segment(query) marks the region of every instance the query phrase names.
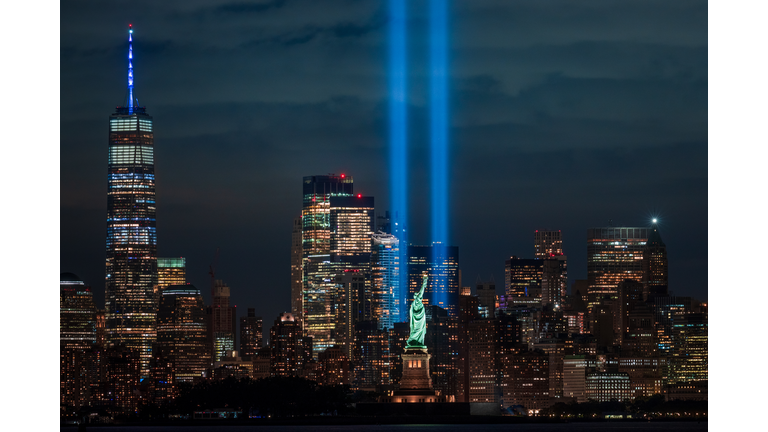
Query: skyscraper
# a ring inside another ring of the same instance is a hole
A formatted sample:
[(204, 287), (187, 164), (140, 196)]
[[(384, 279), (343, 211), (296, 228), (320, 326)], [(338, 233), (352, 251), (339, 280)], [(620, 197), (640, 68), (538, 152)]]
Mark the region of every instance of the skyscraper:
[(71, 273), (62, 273), (60, 279), (60, 339), (61, 349), (78, 349), (85, 350), (93, 347), (96, 342), (96, 309), (93, 299), (93, 294), (90, 287), (84, 285), (80, 278)]
[(334, 277), (335, 273), (331, 265), (331, 223), (330, 218), (331, 208), (330, 197), (351, 197), (353, 192), (353, 179), (343, 174), (339, 176), (333, 175), (323, 176), (307, 176), (303, 180), (302, 239), (302, 286), (303, 305), (302, 316), (304, 335), (312, 337), (314, 355), (333, 345), (332, 332), (334, 328), (333, 315)]
[(161, 290), (171, 285), (186, 285), (186, 261), (184, 257), (172, 258), (167, 258), (157, 257), (158, 277), (157, 285)]
[(643, 260), (642, 264), (643, 272), (643, 289), (644, 299), (651, 295), (666, 295), (668, 292), (668, 266), (666, 246), (662, 240), (656, 223), (655, 222), (649, 230), (649, 237), (643, 252)]
[(126, 106), (118, 107), (109, 120), (108, 185), (107, 207), (106, 274), (106, 338), (108, 343), (123, 343), (128, 347), (139, 352), (141, 376), (148, 376), (152, 345), (156, 337), (156, 301), (153, 290), (157, 282), (157, 261), (156, 210), (155, 196), (153, 119), (146, 112), (146, 108), (139, 105), (133, 94), (134, 80), (133, 72), (132, 29), (129, 25), (128, 64), (128, 94)]
[(240, 319), (240, 357), (256, 357), (262, 346), (263, 332), (263, 321), (261, 317), (255, 315), (255, 308), (248, 308), (247, 312), (247, 316)]
[(641, 282), (643, 278), (643, 254), (650, 231), (647, 227), (603, 227), (587, 229), (587, 265), (588, 287), (588, 306), (590, 310), (607, 296), (614, 299), (618, 294), (617, 287), (622, 280), (629, 279)]
[(235, 350), (235, 328), (236, 312), (235, 307), (230, 306), (230, 288), (220, 280), (216, 280), (212, 289), (212, 294), (213, 304), (211, 308), (211, 321), (212, 323), (210, 332), (212, 345), (213, 361), (215, 362), (228, 355), (228, 352)]
[(428, 284), (422, 297), (426, 304), (437, 305), (447, 310), (449, 317), (458, 319), (459, 277), (459, 251), (457, 246), (408, 246), (408, 252), (409, 298), (420, 289), (422, 281), (422, 275), (425, 271), (429, 275)]
[(507, 307), (511, 307), (515, 305), (540, 305), (542, 296), (541, 288), (543, 267), (543, 260), (537, 259), (522, 259), (512, 256), (510, 259), (505, 261), (505, 290)]
[(399, 240), (393, 235), (380, 232), (372, 235), (371, 270), (372, 298), (373, 296), (372, 314), (382, 329), (392, 328), (393, 323), (406, 320), (400, 314), (400, 306), (402, 302), (402, 295), (400, 281), (400, 247)]
[(550, 230), (536, 230), (534, 237), (534, 247), (535, 251), (534, 258), (543, 259), (549, 257), (553, 257), (563, 255), (562, 234), (560, 230), (556, 231)]
[(484, 282), (479, 275), (476, 281), (476, 293), (479, 300), (479, 313), (481, 318), (494, 318), (495, 314), (496, 294), (496, 286), (492, 276), (490, 281)]
[(157, 350), (160, 355), (173, 363), (174, 379), (177, 383), (182, 382), (196, 383), (205, 378), (205, 371), (211, 365), (209, 348), (207, 342), (207, 331), (205, 319), (205, 310), (202, 296), (199, 290), (192, 285), (172, 285), (161, 291), (158, 315), (158, 323)]
[(76, 409), (89, 404), (92, 398), (91, 388), (96, 380), (91, 371), (95, 356), (94, 347), (96, 343), (96, 309), (90, 287), (85, 286), (78, 276), (71, 273), (62, 273), (60, 279), (60, 401), (63, 406)]

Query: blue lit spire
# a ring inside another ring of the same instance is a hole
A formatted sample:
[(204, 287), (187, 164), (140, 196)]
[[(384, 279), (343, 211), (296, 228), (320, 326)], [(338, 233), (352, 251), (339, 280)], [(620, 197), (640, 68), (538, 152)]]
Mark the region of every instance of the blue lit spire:
[(129, 24), (129, 39), (128, 62), (128, 110), (131, 115), (134, 109), (133, 89), (134, 83), (133, 73), (132, 58), (133, 60), (132, 51), (132, 24)]

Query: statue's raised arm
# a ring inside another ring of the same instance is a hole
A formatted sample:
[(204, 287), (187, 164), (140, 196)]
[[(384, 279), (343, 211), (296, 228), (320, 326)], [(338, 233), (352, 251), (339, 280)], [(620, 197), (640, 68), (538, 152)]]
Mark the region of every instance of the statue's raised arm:
[(416, 348), (423, 349), (427, 347), (424, 344), (424, 339), (426, 330), (425, 313), (423, 302), (422, 300), (424, 292), (428, 282), (428, 274), (423, 274), (423, 281), (419, 292), (415, 293), (410, 310), (410, 334), (408, 339), (406, 348)]

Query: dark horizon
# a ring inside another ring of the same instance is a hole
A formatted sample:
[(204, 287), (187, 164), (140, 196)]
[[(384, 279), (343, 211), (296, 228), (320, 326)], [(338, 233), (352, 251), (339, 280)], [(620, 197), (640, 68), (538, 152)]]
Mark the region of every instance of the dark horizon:
[[(108, 118), (125, 94), (126, 55), (125, 28), (134, 24), (135, 94), (155, 121), (158, 257), (186, 256), (188, 280), (210, 301), (208, 270), (220, 248), (216, 274), (232, 288), (232, 300), (242, 317), (253, 306), (267, 329), (280, 312), (290, 310), (290, 237), (293, 218), (301, 214), (301, 177), (342, 172), (355, 179), (354, 192), (375, 198), (377, 215), (388, 210), (386, 23), (383, 2), (351, 3), (342, 0), (334, 10), (303, 1), (246, 4), (108, 4), (89, 2), (62, 5), (61, 70), (61, 130), (61, 272), (72, 272), (93, 288), (98, 306), (103, 307)], [(655, 216), (669, 254), (671, 292), (707, 301), (707, 2), (544, 5), (454, 1), (452, 17), (450, 195), (452, 245), (459, 247), (462, 286), (473, 286), (477, 276), (496, 279), (498, 294), (503, 291), (503, 265), (511, 255), (532, 259), (535, 229), (561, 229), (569, 273), (569, 289), (575, 279), (586, 279), (586, 233), (589, 228), (608, 226), (648, 226)], [(424, 56), (426, 6), (412, 5), (409, 37), (411, 69), (409, 103), (411, 244), (429, 244), (428, 114)]]

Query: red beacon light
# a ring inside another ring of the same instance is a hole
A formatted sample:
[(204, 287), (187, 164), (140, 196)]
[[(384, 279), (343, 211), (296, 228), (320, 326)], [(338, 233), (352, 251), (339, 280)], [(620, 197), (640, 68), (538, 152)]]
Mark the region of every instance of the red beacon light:
[(363, 195), (359, 194), (358, 193), (357, 198), (361, 198), (362, 196)]
[(341, 177), (342, 179), (345, 178), (345, 174), (341, 174)]

